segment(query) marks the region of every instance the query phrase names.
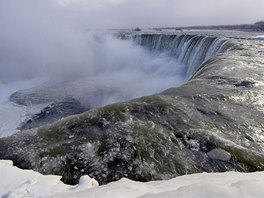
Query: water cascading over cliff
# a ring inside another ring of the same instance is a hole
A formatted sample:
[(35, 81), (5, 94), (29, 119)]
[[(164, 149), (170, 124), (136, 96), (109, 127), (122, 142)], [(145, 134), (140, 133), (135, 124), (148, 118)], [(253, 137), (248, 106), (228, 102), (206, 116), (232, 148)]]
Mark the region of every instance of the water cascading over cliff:
[(165, 53), (170, 56), (175, 58), (179, 64), (183, 65), (184, 70), (183, 73), (187, 78), (192, 76), (202, 63), (207, 60), (211, 58), (219, 53), (222, 53), (233, 47), (234, 44), (229, 41), (228, 39), (209, 36), (201, 36), (184, 34), (180, 35), (153, 34), (137, 34), (132, 37), (133, 41), (138, 45), (142, 46), (151, 52), (156, 54), (161, 53)]
[[(63, 117), (83, 112), (89, 109), (146, 95), (154, 94), (162, 91), (168, 88), (179, 86), (184, 83), (192, 76), (202, 63), (219, 53), (231, 48), (234, 45), (226, 39), (214, 37), (189, 35), (178, 35), (138, 34), (133, 36), (129, 35), (124, 35), (128, 38), (123, 40), (106, 37), (101, 38), (102, 41), (95, 39), (97, 61), (89, 62), (86, 69), (75, 69), (80, 73), (81, 78), (75, 80), (69, 79), (57, 84), (50, 84), (27, 90), (15, 92), (11, 95), (10, 100), (20, 105), (34, 104), (38, 105), (43, 104), (43, 109), (32, 116), (28, 116), (23, 123), (19, 124), (19, 129), (28, 129), (57, 121)], [(12, 133), (11, 129), (6, 131), (1, 134), (7, 134)], [(109, 46), (114, 49), (117, 51), (109, 50)], [(142, 50), (141, 46), (148, 50)], [(69, 72), (69, 76), (73, 73)]]

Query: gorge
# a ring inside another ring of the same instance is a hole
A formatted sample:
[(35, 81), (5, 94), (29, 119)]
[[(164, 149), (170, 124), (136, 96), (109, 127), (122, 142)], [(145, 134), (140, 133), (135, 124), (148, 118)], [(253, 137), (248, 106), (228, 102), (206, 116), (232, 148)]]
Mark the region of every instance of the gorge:
[[(62, 181), (69, 184), (76, 184), (81, 176), (87, 174), (102, 184), (118, 180), (124, 177), (138, 181), (147, 181), (165, 179), (169, 179), (179, 175), (204, 172), (216, 172), (233, 171), (248, 172), (264, 170), (263, 103), (264, 99), (263, 64), (264, 46), (263, 42), (250, 37), (244, 38), (239, 37), (229, 38), (217, 35), (210, 35), (196, 32), (192, 33), (137, 33), (117, 33), (121, 39), (130, 40), (136, 45), (140, 45), (152, 54), (170, 57), (176, 62), (177, 74), (183, 77), (182, 85), (178, 87), (167, 87), (161, 92), (129, 100), (131, 97), (121, 97), (123, 102), (117, 102), (105, 106), (91, 103), (83, 106), (83, 97), (75, 97), (72, 87), (78, 87), (79, 83), (67, 84), (61, 89), (61, 85), (15, 92), (10, 98), (11, 101), (22, 105), (48, 103), (55, 103), (70, 96), (77, 102), (72, 104), (82, 104), (80, 112), (91, 109), (83, 113), (63, 118), (51, 124), (40, 126), (39, 120), (33, 120), (38, 128), (32, 128), (0, 139), (0, 159), (12, 160), (17, 167), (28, 169), (32, 169), (44, 174), (54, 174), (63, 176)], [(157, 67), (143, 67), (147, 71), (152, 70), (158, 71), (162, 70), (162, 64)], [(108, 90), (101, 88), (97, 95), (109, 96)], [(176, 75), (170, 68), (166, 73), (165, 77)], [(64, 90), (67, 95), (61, 94), (60, 90)]]

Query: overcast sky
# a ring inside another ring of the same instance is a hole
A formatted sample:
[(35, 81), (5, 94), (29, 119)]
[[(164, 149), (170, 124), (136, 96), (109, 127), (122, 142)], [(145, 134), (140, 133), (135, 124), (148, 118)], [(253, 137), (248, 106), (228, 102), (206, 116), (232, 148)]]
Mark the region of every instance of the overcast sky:
[(105, 28), (122, 28), (139, 26), (140, 27), (153, 27), (176, 26), (204, 25), (223, 24), (236, 24), (253, 23), (260, 20), (264, 20), (264, 0), (55, 0), (60, 2), (76, 12), (80, 12), (80, 9), (85, 10), (86, 20), (91, 26)]

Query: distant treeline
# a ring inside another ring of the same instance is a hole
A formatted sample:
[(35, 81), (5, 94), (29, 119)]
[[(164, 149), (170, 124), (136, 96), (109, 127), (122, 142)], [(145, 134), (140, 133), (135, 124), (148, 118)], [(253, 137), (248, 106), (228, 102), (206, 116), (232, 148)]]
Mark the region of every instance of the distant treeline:
[(264, 31), (264, 21), (260, 21), (253, 24), (249, 24), (235, 25), (222, 25), (204, 26), (198, 26), (180, 27), (169, 27), (159, 28), (155, 28), (153, 29), (159, 30), (166, 29), (183, 30), (198, 29), (215, 30), (232, 30), (247, 31), (251, 31), (249, 32), (256, 31)]

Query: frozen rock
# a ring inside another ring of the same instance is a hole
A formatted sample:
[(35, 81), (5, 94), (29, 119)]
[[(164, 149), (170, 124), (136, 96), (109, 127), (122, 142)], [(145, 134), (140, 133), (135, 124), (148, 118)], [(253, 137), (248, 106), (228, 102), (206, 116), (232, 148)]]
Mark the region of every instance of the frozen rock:
[(211, 159), (225, 161), (229, 161), (231, 158), (231, 154), (228, 152), (222, 149), (213, 149), (213, 150), (207, 153), (207, 154)]

